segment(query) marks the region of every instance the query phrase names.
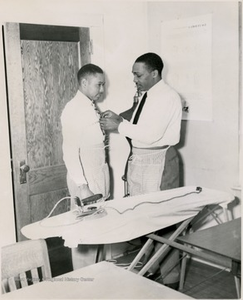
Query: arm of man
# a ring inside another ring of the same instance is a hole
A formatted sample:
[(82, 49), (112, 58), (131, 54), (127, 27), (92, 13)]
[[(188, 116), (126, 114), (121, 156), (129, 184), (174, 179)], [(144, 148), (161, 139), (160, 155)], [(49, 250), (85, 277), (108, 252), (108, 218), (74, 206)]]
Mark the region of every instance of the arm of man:
[(168, 128), (173, 131), (178, 138), (180, 133), (181, 115), (181, 106), (179, 102), (168, 101), (167, 108), (159, 107), (155, 106), (143, 111), (143, 115), (141, 115), (138, 124), (135, 125), (125, 120), (119, 125), (118, 132), (123, 135), (130, 138), (135, 141), (145, 144), (149, 146), (152, 145), (161, 139), (166, 137), (168, 134)]
[(91, 196), (93, 193), (89, 188), (88, 183), (86, 180), (83, 168), (81, 159), (79, 153), (79, 137), (80, 129), (77, 122), (74, 124), (70, 118), (65, 118), (65, 116), (62, 116), (62, 123), (63, 145), (63, 159), (69, 175), (70, 179), (72, 180), (76, 187), (75, 189), (78, 197), (81, 199)]
[[(105, 130), (109, 131), (118, 132), (123, 135), (132, 139), (148, 145), (151, 145), (163, 137), (167, 129), (170, 122), (173, 123), (174, 129), (179, 134), (180, 130), (181, 114), (181, 105), (180, 98), (176, 96), (174, 100), (169, 98), (168, 101), (163, 101), (163, 106), (158, 102), (148, 110), (143, 111), (143, 115), (140, 119), (139, 123), (135, 125), (125, 120), (120, 116), (109, 110), (103, 113), (100, 121), (101, 127)], [(166, 103), (166, 109), (164, 106)], [(173, 117), (176, 121), (174, 122)]]

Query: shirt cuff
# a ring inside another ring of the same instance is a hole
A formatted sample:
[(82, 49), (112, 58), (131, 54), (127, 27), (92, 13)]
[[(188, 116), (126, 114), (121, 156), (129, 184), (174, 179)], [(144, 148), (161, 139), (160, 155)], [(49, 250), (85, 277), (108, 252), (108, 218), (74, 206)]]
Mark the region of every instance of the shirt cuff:
[(127, 132), (129, 132), (130, 121), (129, 123), (127, 120), (123, 119), (123, 121), (119, 124), (118, 128), (118, 132), (123, 135), (126, 136), (127, 136)]

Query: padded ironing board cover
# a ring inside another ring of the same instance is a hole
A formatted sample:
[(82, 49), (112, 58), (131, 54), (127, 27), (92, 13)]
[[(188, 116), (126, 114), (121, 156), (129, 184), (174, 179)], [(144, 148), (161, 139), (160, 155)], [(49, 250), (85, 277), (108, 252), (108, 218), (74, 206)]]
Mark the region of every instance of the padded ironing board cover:
[(72, 211), (45, 219), (40, 222), (33, 223), (23, 227), (21, 231), (23, 235), (30, 239), (54, 237), (57, 236), (62, 237), (65, 241), (65, 246), (72, 247), (77, 247), (78, 244), (108, 244), (128, 241), (180, 222), (197, 215), (206, 205), (214, 204), (218, 204), (226, 207), (228, 203), (232, 201), (234, 197), (231, 193), (205, 188), (199, 193), (196, 191), (196, 187), (192, 186), (185, 187), (151, 193), (137, 196), (122, 198), (105, 202), (105, 209), (106, 213), (103, 217), (91, 218), (87, 218), (77, 221)]

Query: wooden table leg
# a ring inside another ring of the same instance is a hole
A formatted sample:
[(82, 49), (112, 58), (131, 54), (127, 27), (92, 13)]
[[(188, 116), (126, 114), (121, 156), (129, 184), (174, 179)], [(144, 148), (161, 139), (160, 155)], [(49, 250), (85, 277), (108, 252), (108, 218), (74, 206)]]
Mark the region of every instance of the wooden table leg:
[(187, 262), (189, 255), (188, 255), (184, 252), (183, 251), (182, 255), (185, 256), (182, 260), (181, 267), (180, 275), (179, 286), (179, 291), (183, 290), (185, 279), (186, 268)]

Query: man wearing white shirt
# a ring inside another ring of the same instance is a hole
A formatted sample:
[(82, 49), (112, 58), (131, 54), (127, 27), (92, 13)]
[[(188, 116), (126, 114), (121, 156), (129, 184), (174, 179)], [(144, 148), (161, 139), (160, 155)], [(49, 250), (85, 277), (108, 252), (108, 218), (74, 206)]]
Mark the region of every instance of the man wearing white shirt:
[[(67, 181), (69, 192), (71, 196), (71, 209), (75, 208), (74, 198), (77, 197), (81, 200), (95, 194), (102, 194), (104, 199), (109, 198), (109, 170), (106, 161), (105, 145), (104, 142), (105, 137), (100, 127), (99, 120), (100, 116), (96, 104), (104, 92), (105, 78), (103, 71), (100, 67), (92, 64), (86, 64), (78, 72), (77, 76), (79, 88), (74, 98), (67, 103), (62, 113), (61, 118), (63, 141), (63, 157), (67, 170)], [(91, 246), (87, 249), (83, 246), (78, 249), (72, 251), (73, 257), (73, 263), (74, 269), (81, 267), (94, 262), (94, 258), (96, 254), (96, 246), (91, 256)], [(89, 258), (84, 256), (89, 251)], [(83, 254), (78, 256), (78, 252)]]
[(133, 122), (136, 114), (139, 109), (140, 102), (134, 111), (130, 121), (126, 120), (120, 116), (111, 111), (107, 111), (102, 114), (102, 119), (100, 120), (101, 126), (104, 130), (118, 132), (131, 140), (132, 152), (128, 162), (127, 175), (128, 187), (129, 195), (135, 195), (147, 193), (160, 190), (162, 176), (164, 171), (165, 155), (170, 146), (176, 145), (180, 139), (180, 134), (182, 110), (180, 95), (163, 81), (162, 76), (163, 63), (161, 58), (155, 53), (147, 53), (137, 58), (132, 69), (135, 84), (140, 94), (139, 100), (141, 103), (141, 99), (146, 92), (147, 97), (136, 125)]
[[(147, 53), (137, 58), (132, 68), (132, 71), (137, 89), (138, 98), (136, 97), (138, 103), (133, 111), (132, 118), (127, 120), (121, 116), (127, 115), (126, 112), (118, 115), (111, 111), (104, 112), (100, 121), (102, 130), (117, 132), (126, 137), (131, 145), (131, 152), (129, 157), (125, 176), (128, 184), (127, 191), (130, 196), (154, 192), (163, 189), (177, 187), (169, 184), (163, 186), (164, 171), (166, 152), (171, 151), (170, 147), (177, 144), (180, 139), (180, 134), (182, 111), (181, 99), (177, 92), (162, 80), (163, 61), (156, 53)], [(179, 271), (175, 269), (165, 278), (163, 278), (162, 282), (173, 287), (179, 281)], [(170, 264), (178, 258), (178, 251), (171, 254), (176, 256), (172, 259), (167, 257), (168, 263), (161, 265), (161, 274), (166, 273), (170, 268)], [(155, 272), (157, 265), (149, 271)], [(176, 155), (173, 151), (172, 155), (177, 159)], [(179, 173), (174, 176), (179, 178)], [(168, 174), (166, 179), (170, 180)]]
[(109, 194), (109, 177), (108, 166), (106, 162), (105, 152), (104, 137), (99, 124), (99, 116), (95, 102), (99, 100), (104, 91), (105, 80), (103, 71), (97, 66), (91, 64), (87, 64), (80, 69), (78, 73), (79, 90), (74, 98), (66, 104), (61, 117), (63, 140), (63, 157), (67, 170), (67, 179), (69, 191), (72, 197), (78, 196), (81, 200), (96, 193), (101, 193), (105, 199)]

